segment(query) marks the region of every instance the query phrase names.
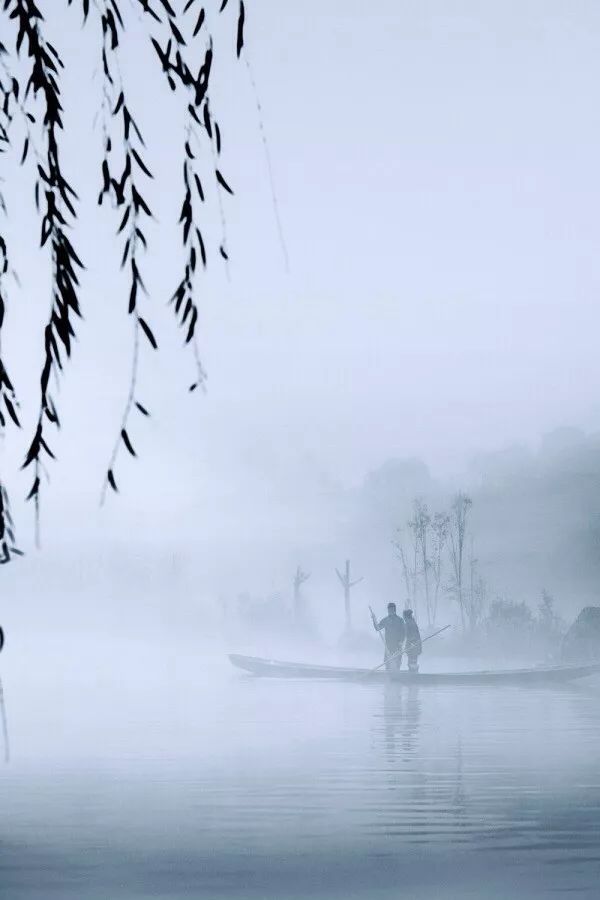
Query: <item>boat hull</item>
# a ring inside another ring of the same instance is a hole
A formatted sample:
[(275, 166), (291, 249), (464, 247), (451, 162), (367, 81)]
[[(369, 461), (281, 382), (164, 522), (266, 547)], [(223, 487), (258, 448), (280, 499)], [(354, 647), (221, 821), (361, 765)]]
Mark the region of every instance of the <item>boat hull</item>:
[(311, 665), (273, 660), (230, 653), (229, 658), (233, 665), (254, 675), (281, 678), (350, 681), (362, 683), (393, 683), (413, 685), (515, 685), (563, 683), (591, 676), (600, 672), (600, 665), (539, 667), (526, 669), (439, 673), (427, 672), (412, 673), (406, 670), (389, 672), (382, 670), (374, 671), (367, 669)]

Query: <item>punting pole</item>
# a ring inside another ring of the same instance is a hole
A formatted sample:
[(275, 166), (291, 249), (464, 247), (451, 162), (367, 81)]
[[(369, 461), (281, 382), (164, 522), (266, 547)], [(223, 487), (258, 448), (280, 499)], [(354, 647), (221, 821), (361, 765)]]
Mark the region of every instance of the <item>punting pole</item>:
[[(417, 645), (417, 642), (412, 642), (400, 650), (389, 656), (387, 660), (365, 673), (365, 676), (376, 672), (396, 657), (400, 656), (412, 647)], [(440, 634), (444, 631), (451, 627), (451, 625), (447, 625), (425, 638), (421, 640), (421, 644)]]

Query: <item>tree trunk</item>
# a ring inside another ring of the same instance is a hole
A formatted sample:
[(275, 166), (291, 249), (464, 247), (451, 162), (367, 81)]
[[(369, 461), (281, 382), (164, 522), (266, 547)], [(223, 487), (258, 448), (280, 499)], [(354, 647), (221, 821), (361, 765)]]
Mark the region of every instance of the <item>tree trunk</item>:
[(344, 598), (345, 606), (345, 624), (347, 632), (351, 631), (351, 617), (350, 594), (350, 561), (347, 559), (345, 566)]

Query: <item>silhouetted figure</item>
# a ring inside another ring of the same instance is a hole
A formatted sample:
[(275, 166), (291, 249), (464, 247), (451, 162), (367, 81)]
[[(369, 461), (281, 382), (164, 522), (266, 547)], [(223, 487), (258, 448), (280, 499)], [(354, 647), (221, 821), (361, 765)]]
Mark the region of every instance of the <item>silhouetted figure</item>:
[[(376, 631), (381, 632), (383, 629), (385, 637), (385, 651), (384, 658), (387, 670), (393, 668), (400, 669), (401, 665), (401, 650), (405, 637), (405, 624), (403, 618), (397, 615), (396, 610), (396, 605), (392, 602), (388, 604), (388, 615), (378, 623), (374, 615), (372, 615), (373, 624)], [(396, 657), (391, 660), (390, 657)]]
[(417, 623), (413, 617), (413, 613), (411, 609), (405, 609), (403, 614), (406, 636), (406, 651), (409, 671), (418, 672), (418, 657), (422, 651), (422, 646), (420, 632)]

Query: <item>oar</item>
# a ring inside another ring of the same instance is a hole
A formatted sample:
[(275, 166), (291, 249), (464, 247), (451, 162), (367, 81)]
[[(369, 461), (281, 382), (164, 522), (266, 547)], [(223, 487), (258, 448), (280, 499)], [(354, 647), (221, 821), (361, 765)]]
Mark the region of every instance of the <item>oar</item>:
[[(419, 642), (414, 641), (387, 658), (383, 663), (365, 673), (365, 676), (372, 674), (376, 672), (392, 660), (406, 652), (411, 648), (417, 646)], [(447, 625), (420, 641), (421, 644), (440, 634), (444, 631), (451, 627), (451, 625)]]
[(8, 727), (5, 707), (3, 687), (0, 679), (0, 716), (2, 720), (2, 726), (5, 751), (5, 762), (8, 763), (10, 758), (10, 751)]

